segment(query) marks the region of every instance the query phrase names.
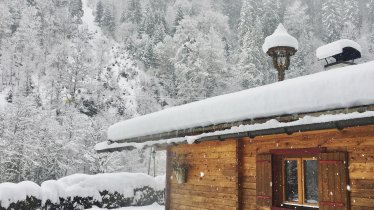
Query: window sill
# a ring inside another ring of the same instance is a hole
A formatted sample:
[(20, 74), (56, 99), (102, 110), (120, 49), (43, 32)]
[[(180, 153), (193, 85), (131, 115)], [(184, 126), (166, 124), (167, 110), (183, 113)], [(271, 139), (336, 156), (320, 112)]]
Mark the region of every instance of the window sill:
[(287, 210), (291, 209), (296, 210), (317, 210), (320, 208), (317, 206), (309, 206), (297, 205), (287, 204), (283, 204), (283, 206), (281, 207), (271, 207), (271, 210)]

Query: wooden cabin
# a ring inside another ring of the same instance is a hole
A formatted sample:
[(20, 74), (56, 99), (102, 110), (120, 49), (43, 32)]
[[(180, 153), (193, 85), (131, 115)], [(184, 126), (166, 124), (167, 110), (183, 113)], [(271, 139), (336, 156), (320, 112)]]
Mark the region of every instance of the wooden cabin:
[[(356, 210), (374, 210), (374, 61), (363, 64), (341, 68), (276, 83), (239, 92), (216, 97), (169, 109), (117, 123), (108, 129), (108, 141), (98, 144), (95, 149), (99, 152), (106, 152), (150, 146), (167, 150), (166, 193), (166, 209), (178, 210), (217, 209), (221, 210), (240, 209), (250, 210), (261, 209), (283, 210), (287, 209)], [(187, 168), (183, 181), (183, 168)]]

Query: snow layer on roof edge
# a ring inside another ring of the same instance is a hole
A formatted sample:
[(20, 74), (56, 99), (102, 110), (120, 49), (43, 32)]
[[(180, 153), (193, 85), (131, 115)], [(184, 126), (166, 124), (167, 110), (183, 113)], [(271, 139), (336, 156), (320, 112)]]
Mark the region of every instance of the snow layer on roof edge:
[(115, 141), (189, 128), (204, 126), (236, 121), (289, 114), (302, 113), (374, 104), (374, 61), (363, 64), (341, 68), (275, 83), (234, 93), (223, 95), (192, 103), (167, 109), (157, 112), (117, 123), (109, 127), (108, 132), (108, 139)]
[(153, 141), (149, 141), (142, 143), (124, 142), (126, 143), (116, 143), (108, 144), (107, 141), (99, 143), (95, 145), (95, 151), (101, 151), (109, 149), (114, 149), (128, 147), (133, 147), (139, 149), (149, 146), (166, 144), (177, 143), (187, 143), (191, 144), (200, 139), (205, 137), (209, 137), (222, 135), (231, 134), (261, 130), (276, 128), (292, 126), (313, 124), (316, 123), (321, 123), (332, 122), (341, 120), (356, 119), (368, 117), (374, 117), (374, 111), (366, 111), (368, 112), (360, 113), (356, 112), (345, 114), (344, 113), (338, 114), (330, 114), (322, 115), (317, 117), (311, 116), (306, 116), (295, 121), (289, 122), (279, 122), (274, 119), (268, 121), (264, 123), (260, 123), (251, 125), (245, 125), (235, 126), (229, 129), (209, 133), (205, 133), (194, 136), (188, 136), (168, 139), (164, 139)]
[(298, 47), (298, 43), (297, 39), (290, 35), (284, 27), (283, 24), (279, 24), (277, 28), (272, 35), (269, 36), (265, 38), (265, 41), (262, 47), (264, 53), (267, 53), (268, 50), (273, 47), (282, 46), (286, 46), (295, 48), (297, 51)]
[(342, 39), (337, 41), (336, 41), (322, 46), (318, 48), (317, 47), (316, 54), (317, 58), (320, 59), (324, 59), (339, 54), (343, 52), (343, 48), (350, 47), (351, 47), (361, 52), (361, 46), (357, 43), (351, 40), (346, 39)]

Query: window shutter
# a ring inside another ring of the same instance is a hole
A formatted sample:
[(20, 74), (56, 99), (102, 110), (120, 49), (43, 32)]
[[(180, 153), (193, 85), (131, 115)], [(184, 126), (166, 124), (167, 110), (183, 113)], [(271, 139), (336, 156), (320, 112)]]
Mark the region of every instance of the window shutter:
[(322, 153), (319, 155), (318, 168), (318, 174), (319, 208), (321, 210), (325, 210), (336, 209), (343, 210), (348, 209), (348, 194), (347, 187), (348, 181), (347, 164), (347, 157), (346, 153), (339, 152), (337, 153)]
[(256, 158), (256, 201), (257, 207), (271, 207), (272, 205), (272, 161), (271, 154), (263, 154), (261, 155), (257, 155)]

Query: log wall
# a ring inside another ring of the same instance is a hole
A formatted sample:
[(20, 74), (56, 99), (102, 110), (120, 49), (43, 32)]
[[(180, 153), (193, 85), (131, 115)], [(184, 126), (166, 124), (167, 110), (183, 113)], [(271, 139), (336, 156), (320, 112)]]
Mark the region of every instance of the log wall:
[(211, 142), (206, 142), (199, 144), (175, 146), (168, 150), (168, 154), (173, 156), (184, 155), (190, 167), (188, 171), (187, 179), (187, 183), (183, 184), (178, 184), (176, 180), (175, 176), (172, 172), (166, 173), (169, 177), (170, 193), (169, 201), (170, 209), (186, 209), (190, 210), (197, 209), (224, 209), (229, 210), (237, 208), (238, 194), (238, 177), (237, 140), (229, 140), (221, 142), (217, 141)]
[[(168, 183), (169, 192), (167, 196), (169, 200), (169, 205), (167, 209), (240, 209), (256, 210), (256, 154), (262, 154), (269, 153), (271, 149), (284, 149), (303, 148), (326, 147), (328, 152), (344, 151), (348, 152), (350, 199), (351, 210), (374, 210), (374, 126), (361, 126), (363, 127), (348, 128), (341, 131), (337, 130), (329, 130), (306, 132), (289, 135), (285, 134), (268, 136), (260, 136), (252, 139), (246, 138), (223, 141), (211, 141), (198, 144), (173, 146), (169, 148), (169, 151), (179, 154), (186, 154), (187, 160), (191, 166), (188, 176), (187, 184), (177, 184), (172, 174), (170, 166), (167, 173), (169, 178)], [(204, 173), (203, 177), (200, 176), (200, 172)]]

